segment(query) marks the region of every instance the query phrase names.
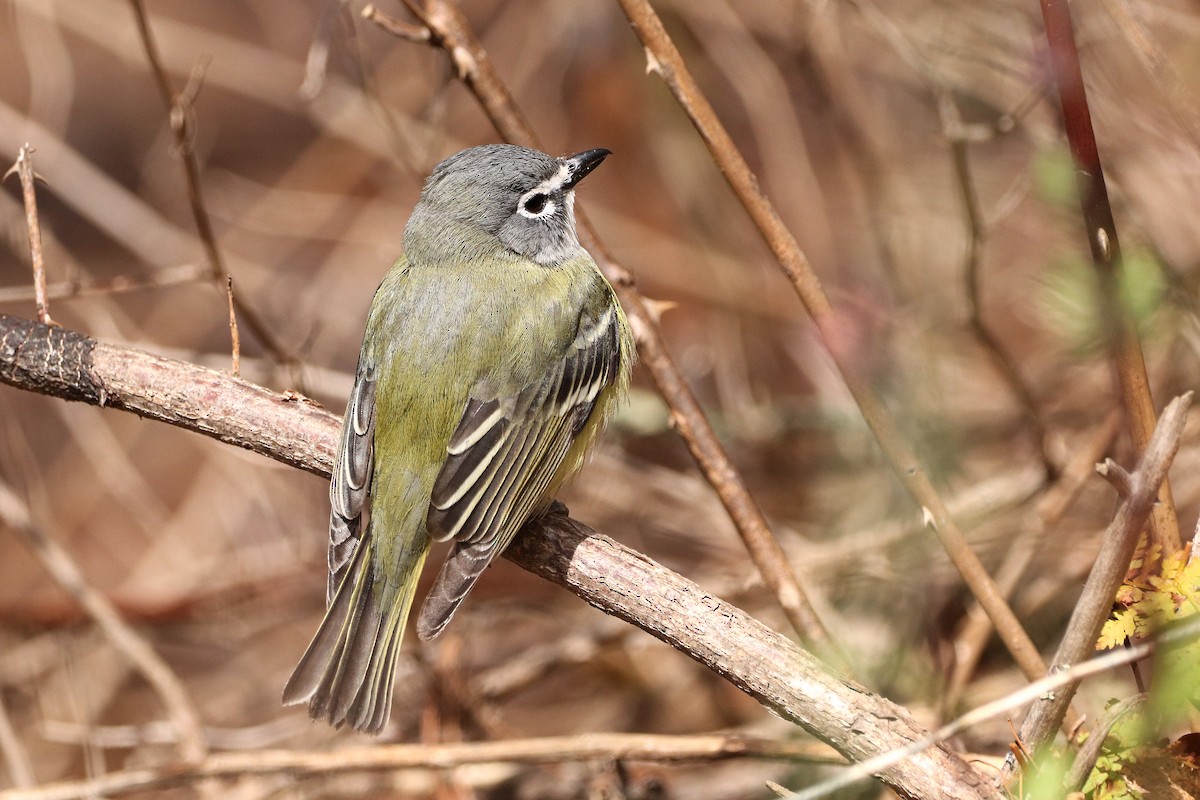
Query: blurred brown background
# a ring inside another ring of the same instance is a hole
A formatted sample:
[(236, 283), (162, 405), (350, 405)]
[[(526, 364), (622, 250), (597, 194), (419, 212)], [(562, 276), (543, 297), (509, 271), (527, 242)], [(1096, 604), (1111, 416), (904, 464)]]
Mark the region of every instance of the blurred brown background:
[[(984, 318), (1035, 399), (1051, 460), (1062, 466), (1115, 408), (1109, 370), (1095, 347), (1092, 287), (1071, 171), (1045, 81), (1040, 14), (1036, 2), (660, 2), (655, 4), (699, 81), (823, 279), (844, 325), (843, 346), (869, 374), (932, 469), (984, 561), (994, 566), (1030, 512), (1042, 479), (1041, 443), (1012, 389), (969, 326), (968, 272), (977, 272)], [(529, 119), (555, 154), (605, 146), (615, 153), (580, 189), (580, 204), (647, 296), (674, 304), (661, 317), (666, 340), (865, 682), (931, 723), (1023, 684), (1001, 648), (989, 649), (962, 698), (942, 707), (965, 595), (949, 564), (881, 459), (795, 297), (684, 116), (655, 75), (615, 2), (469, 0), (462, 7)], [(279, 363), (242, 325), (242, 374), (274, 388), (300, 390), (340, 415), (373, 289), (395, 257), (423, 176), (445, 155), (497, 136), (438, 50), (396, 39), (357, 17), (361, 4), (148, 2), (149, 19), (176, 91), (202, 66), (193, 119), (204, 194), (238, 297), (258, 314), (296, 364)], [(327, 486), (316, 478), (159, 423), (0, 388), (0, 477), (181, 676), (219, 748), (349, 746), (365, 741), (309, 723), (302, 709), (281, 709), (279, 691), (321, 616)], [(229, 340), (224, 289), (203, 278), (123, 291), (75, 291), (98, 280), (204, 274), (207, 262), (195, 235), (183, 174), (129, 3), (118, 0), (3, 0), (0, 11), (0, 167), (32, 143), (46, 251), (55, 320), (92, 336), (227, 369)], [(388, 740), (427, 741), (617, 731), (684, 733), (730, 728), (781, 738), (797, 732), (682, 655), (504, 562), (487, 574), (446, 636), (424, 649), (406, 642)], [(1074, 3), (1083, 66), (1158, 403), (1197, 383), (1200, 10), (1191, 1)], [(169, 761), (173, 741), (156, 696), (52, 582), (16, 536), (0, 526), (0, 698), (40, 782)], [(636, 397), (566, 498), (573, 514), (785, 630), (731, 526), (671, 429), (652, 385), (639, 373)], [(236, 796), (398, 796), (577, 797), (596, 787), (596, 766), (569, 765), (359, 777), (291, 786), (283, 778), (236, 783)], [(1053, 647), (1114, 502), (1110, 488), (1094, 479), (1040, 548), (1014, 604), (1041, 646)], [(638, 767), (629, 778), (633, 796), (728, 798), (769, 796), (764, 780), (801, 786), (809, 771), (772, 763), (736, 762), (703, 767)], [(15, 177), (0, 192), (0, 312), (33, 317), (24, 216)], [(1187, 539), (1200, 497), (1193, 428), (1171, 475)], [(962, 747), (993, 753), (1010, 735), (1004, 721), (972, 730)], [(1086, 687), (1085, 705), (1131, 691), (1124, 674)], [(974, 239), (964, 209), (964, 174), (983, 217)], [(306, 60), (326, 46), (325, 69), (306, 81)], [(467, 712), (446, 696), (449, 685), (475, 698)], [(1130, 464), (1124, 433), (1112, 452)]]

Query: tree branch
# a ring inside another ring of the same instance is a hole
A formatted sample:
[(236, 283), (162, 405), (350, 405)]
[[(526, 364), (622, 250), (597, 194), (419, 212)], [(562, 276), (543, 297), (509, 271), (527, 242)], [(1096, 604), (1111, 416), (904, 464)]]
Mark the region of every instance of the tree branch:
[(292, 393), (281, 395), (225, 373), (90, 339), (80, 333), (60, 328), (52, 328), (13, 316), (0, 315), (0, 381), (31, 391), (124, 410), (192, 430), (253, 451), (319, 475), (328, 476), (335, 456), (339, 419), (307, 399)]
[[(504, 555), (522, 567), (569, 589), (589, 603), (634, 624), (720, 674), (773, 712), (805, 728), (855, 762), (919, 741), (928, 734), (901, 707), (827, 671), (816, 658), (746, 614), (644, 556), (594, 532), (559, 512), (531, 522)], [(318, 474), (329, 474), (339, 426), (336, 417), (299, 398), (274, 393), (228, 374), (97, 341), (76, 333), (0, 314), (0, 381), (23, 389), (128, 410), (219, 439)], [(997, 790), (947, 747), (939, 743), (882, 772), (880, 777), (903, 797), (998, 798)]]

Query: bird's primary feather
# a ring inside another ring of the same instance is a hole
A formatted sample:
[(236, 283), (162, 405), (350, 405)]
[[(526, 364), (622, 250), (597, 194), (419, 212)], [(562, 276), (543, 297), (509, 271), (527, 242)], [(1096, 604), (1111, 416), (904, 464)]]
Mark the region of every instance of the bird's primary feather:
[(504, 550), (525, 520), (544, 510), (563, 481), (578, 466), (566, 458), (574, 441), (592, 414), (602, 392), (616, 381), (621, 363), (620, 321), (613, 306), (589, 306), (579, 321), (575, 338), (567, 349), (535, 383), (522, 388), (515, 397), (496, 398), (485, 402), (472, 398), (448, 445), (447, 456), (434, 485), (427, 522), (428, 534), (436, 540), (453, 539), (455, 544), (427, 597), (418, 620), (418, 636), (431, 639), (444, 628), (479, 576), (497, 554)]

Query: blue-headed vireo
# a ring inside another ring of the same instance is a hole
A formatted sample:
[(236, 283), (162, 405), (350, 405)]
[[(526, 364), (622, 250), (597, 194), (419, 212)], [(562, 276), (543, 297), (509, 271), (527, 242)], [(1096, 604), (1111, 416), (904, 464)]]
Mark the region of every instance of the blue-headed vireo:
[(380, 284), (371, 306), (330, 489), (327, 614), (283, 691), (285, 704), (308, 703), (311, 717), (375, 734), (388, 722), (396, 661), (420, 572), (432, 541), (452, 541), (452, 548), (421, 609), (416, 632), (425, 640), (441, 632), (483, 570), (503, 550), (526, 521), (546, 510), (563, 482), (577, 470), (627, 388), (633, 353), (632, 336), (612, 288), (576, 239), (573, 187), (610, 153), (600, 148), (561, 158), (513, 145), (488, 145), (459, 152), (435, 167), (404, 230), (404, 254)]

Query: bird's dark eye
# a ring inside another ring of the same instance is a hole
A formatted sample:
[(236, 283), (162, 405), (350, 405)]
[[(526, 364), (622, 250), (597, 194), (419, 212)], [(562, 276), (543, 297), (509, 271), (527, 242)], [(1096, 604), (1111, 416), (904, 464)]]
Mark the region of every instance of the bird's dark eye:
[(541, 193), (535, 193), (524, 200), (523, 208), (527, 213), (535, 215), (540, 214), (545, 208), (548, 198), (547, 194)]

